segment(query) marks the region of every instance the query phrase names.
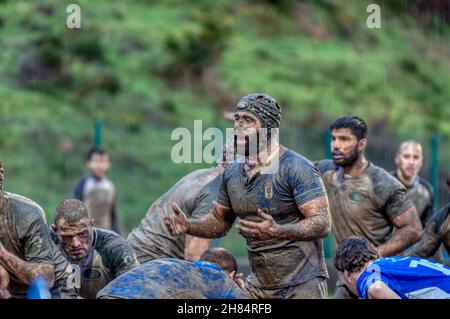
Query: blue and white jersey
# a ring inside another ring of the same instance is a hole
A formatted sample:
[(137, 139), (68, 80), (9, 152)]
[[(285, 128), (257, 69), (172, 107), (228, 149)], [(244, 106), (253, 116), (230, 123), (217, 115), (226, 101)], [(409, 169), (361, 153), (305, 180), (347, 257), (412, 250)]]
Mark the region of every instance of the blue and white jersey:
[(140, 265), (132, 269), (113, 280), (101, 290), (97, 294), (97, 298), (145, 299), (247, 299), (248, 297), (245, 291), (241, 290), (238, 286), (229, 276), (227, 272), (215, 265), (206, 262), (198, 261), (193, 263), (178, 259), (168, 258), (162, 258), (150, 261)]
[(403, 299), (450, 299), (450, 268), (435, 262), (419, 258), (394, 256), (396, 257), (382, 258), (378, 259), (368, 266), (365, 271), (361, 274), (356, 283), (360, 298), (368, 299), (368, 288), (376, 281), (380, 281), (385, 284)]

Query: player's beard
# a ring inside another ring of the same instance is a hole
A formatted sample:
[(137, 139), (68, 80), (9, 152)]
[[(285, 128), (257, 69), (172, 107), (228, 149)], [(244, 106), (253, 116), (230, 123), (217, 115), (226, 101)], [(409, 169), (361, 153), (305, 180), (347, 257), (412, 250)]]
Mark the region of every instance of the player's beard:
[[(246, 135), (245, 136), (245, 145), (240, 147), (237, 144), (237, 137), (235, 134), (234, 139), (234, 148), (236, 151), (236, 153), (248, 159), (256, 160), (257, 157), (261, 152), (266, 151), (267, 145), (266, 139), (262, 139), (259, 131), (255, 132), (257, 133), (250, 135), (252, 136)], [(250, 142), (250, 138), (255, 139), (256, 139), (256, 148), (252, 147), (252, 143)]]
[(358, 150), (358, 146), (355, 146), (354, 150), (350, 153), (348, 157), (344, 158), (339, 162), (337, 162), (334, 160), (335, 165), (339, 166), (344, 167), (344, 168), (353, 166), (359, 158), (361, 154), (362, 153)]

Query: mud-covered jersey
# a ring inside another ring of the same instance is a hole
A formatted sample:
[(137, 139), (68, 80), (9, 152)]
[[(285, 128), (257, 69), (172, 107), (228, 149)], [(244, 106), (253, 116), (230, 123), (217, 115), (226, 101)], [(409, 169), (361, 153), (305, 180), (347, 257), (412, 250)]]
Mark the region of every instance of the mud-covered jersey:
[[(31, 200), (22, 196), (13, 193), (3, 192), (4, 201), (4, 205), (0, 210), (0, 242), (6, 250), (24, 261), (38, 264), (43, 263), (54, 265), (54, 289), (58, 289), (65, 285), (65, 280), (69, 275), (69, 262), (60, 252), (52, 241), (50, 235), (50, 231), (47, 224), (45, 214), (43, 210), (38, 204)], [(25, 298), (29, 286), (23, 283), (14, 275), (14, 271), (0, 260), (0, 265), (7, 270), (10, 278), (9, 290), (13, 298)]]
[[(267, 168), (267, 173), (258, 172), (253, 178), (249, 180), (243, 169), (244, 163), (232, 163), (227, 167), (222, 175), (222, 182), (217, 202), (223, 206), (231, 208), (232, 214), (244, 220), (257, 221), (261, 220), (257, 213), (258, 208), (271, 215), (278, 224), (284, 225), (297, 223), (305, 218), (298, 207), (312, 200), (326, 195), (324, 186), (318, 171), (309, 160), (295, 152), (281, 146), (280, 150), (277, 169)], [(283, 288), (301, 284), (317, 276), (328, 277), (324, 259), (322, 240), (307, 241), (271, 239), (267, 240), (258, 240), (250, 238), (246, 238), (249, 259), (252, 272), (247, 282), (255, 287), (266, 289), (272, 289)]]
[(409, 257), (394, 256), (387, 258), (380, 258), (369, 265), (361, 274), (358, 279), (356, 284), (359, 296), (364, 299), (368, 299), (368, 290), (372, 284), (380, 280), (403, 299), (450, 299), (450, 268), (440, 264), (425, 259)]
[(199, 261), (193, 263), (178, 259), (170, 258), (163, 258), (144, 263), (112, 281), (97, 294), (97, 298), (147, 299), (244, 299), (248, 298), (247, 294), (230, 278), (227, 272), (213, 264)]
[[(134, 251), (123, 237), (112, 231), (98, 228), (94, 228), (94, 237), (92, 246), (86, 257), (79, 261), (70, 261), (72, 265), (78, 265), (81, 277), (79, 291), (79, 295), (84, 298), (91, 299), (95, 299), (97, 292), (112, 280), (122, 274), (139, 265)], [(53, 234), (54, 241), (58, 243), (57, 237)], [(63, 251), (61, 247), (58, 248)]]
[(136, 252), (138, 259), (141, 263), (158, 258), (177, 258), (184, 259), (185, 241), (185, 235), (175, 237), (171, 235), (163, 220), (163, 215), (169, 216), (174, 214), (171, 207), (171, 202), (176, 202), (188, 218), (198, 218), (210, 212), (214, 200), (217, 199), (220, 182), (221, 169), (218, 167), (215, 168), (195, 170), (181, 179), (168, 191), (153, 203), (138, 227), (134, 228), (128, 236), (127, 240)]
[[(419, 177), (410, 185), (406, 185), (402, 183), (405, 187), (407, 191), (408, 198), (412, 200), (417, 210), (419, 216), (424, 227), (433, 214), (434, 199), (433, 198), (433, 188), (423, 177)], [(390, 173), (395, 177), (401, 182), (401, 181), (397, 174), (397, 170)]]
[(95, 219), (96, 226), (103, 229), (110, 229), (116, 232), (121, 232), (120, 225), (116, 210), (116, 198), (117, 196), (115, 187), (112, 181), (105, 177), (100, 178), (90, 174), (78, 180), (72, 192), (74, 197), (84, 202), (91, 212), (91, 216)]
[(419, 257), (428, 258), (434, 255), (439, 248), (442, 243), (449, 254), (450, 252), (450, 202), (440, 210), (435, 213), (429, 221), (424, 229), (423, 235), (421, 240), (412, 247), (411, 251), (411, 255)]
[(414, 205), (408, 197), (404, 186), (395, 178), (383, 169), (371, 163), (356, 177), (345, 174), (330, 160), (324, 160), (316, 163), (316, 165), (322, 173), (322, 177), (326, 187), (331, 210), (333, 225), (332, 232), (338, 245), (346, 238), (352, 236), (357, 236), (366, 238), (373, 244), (378, 247), (387, 241), (395, 229), (391, 221)]

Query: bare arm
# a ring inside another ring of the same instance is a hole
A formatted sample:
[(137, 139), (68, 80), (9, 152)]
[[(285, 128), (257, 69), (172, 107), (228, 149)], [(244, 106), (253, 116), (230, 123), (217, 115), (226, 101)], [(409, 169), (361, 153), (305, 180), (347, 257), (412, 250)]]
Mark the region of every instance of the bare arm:
[(9, 284), (9, 276), (7, 271), (1, 266), (0, 267), (0, 288), (7, 288)]
[(377, 248), (382, 256), (392, 256), (403, 251), (410, 246), (419, 240), (422, 236), (423, 229), (415, 207), (411, 207), (391, 221), (396, 228), (391, 238), (382, 245)]
[(0, 299), (7, 299), (11, 298), (11, 296), (8, 291), (7, 289), (9, 284), (9, 276), (6, 270), (1, 266), (0, 267)]
[(215, 238), (223, 236), (231, 227), (236, 217), (230, 208), (226, 207), (214, 202), (211, 212), (198, 219), (188, 219), (176, 203), (172, 203), (172, 208), (175, 214), (172, 216), (162, 216), (165, 223), (172, 235), (177, 236), (185, 234), (203, 238)]
[(13, 271), (15, 276), (22, 282), (29, 285), (33, 279), (39, 276), (43, 276), (47, 278), (50, 286), (53, 286), (53, 274), (54, 266), (50, 264), (46, 263), (38, 263), (28, 262), (21, 259), (10, 253), (5, 249), (0, 242), (0, 258), (6, 266), (9, 269)]
[(436, 220), (432, 219), (426, 226), (424, 230), (422, 239), (418, 242), (411, 248), (407, 251), (407, 255), (416, 257), (427, 258), (434, 255), (439, 248), (442, 242), (442, 240), (439, 234), (439, 225), (437, 225)]
[(191, 235), (186, 235), (185, 242), (185, 248), (184, 259), (187, 261), (195, 261), (199, 259), (205, 250), (206, 251), (209, 247), (212, 239), (208, 239), (190, 236)]
[(371, 285), (368, 290), (368, 298), (371, 299), (400, 299), (402, 298), (398, 295), (384, 283), (380, 281), (377, 281)]
[(238, 227), (239, 232), (245, 237), (255, 238), (261, 240), (265, 240), (273, 238), (289, 240), (293, 240), (308, 241), (320, 239), (326, 237), (330, 230), (331, 225), (330, 218), (328, 201), (326, 195), (312, 200), (298, 207), (299, 211), (306, 218), (294, 224), (280, 225), (276, 223), (272, 216), (264, 213), (258, 208), (258, 215), (264, 220), (261, 222), (253, 222), (245, 220), (240, 220), (240, 224)]

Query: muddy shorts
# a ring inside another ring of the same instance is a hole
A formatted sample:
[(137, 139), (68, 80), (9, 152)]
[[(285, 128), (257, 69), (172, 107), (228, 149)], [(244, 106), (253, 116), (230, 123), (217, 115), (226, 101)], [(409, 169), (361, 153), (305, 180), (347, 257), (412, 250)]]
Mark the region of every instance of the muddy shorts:
[(326, 278), (322, 277), (314, 277), (314, 278), (302, 284), (278, 289), (263, 289), (248, 285), (247, 290), (250, 295), (252, 299), (326, 299), (328, 294), (327, 287)]

